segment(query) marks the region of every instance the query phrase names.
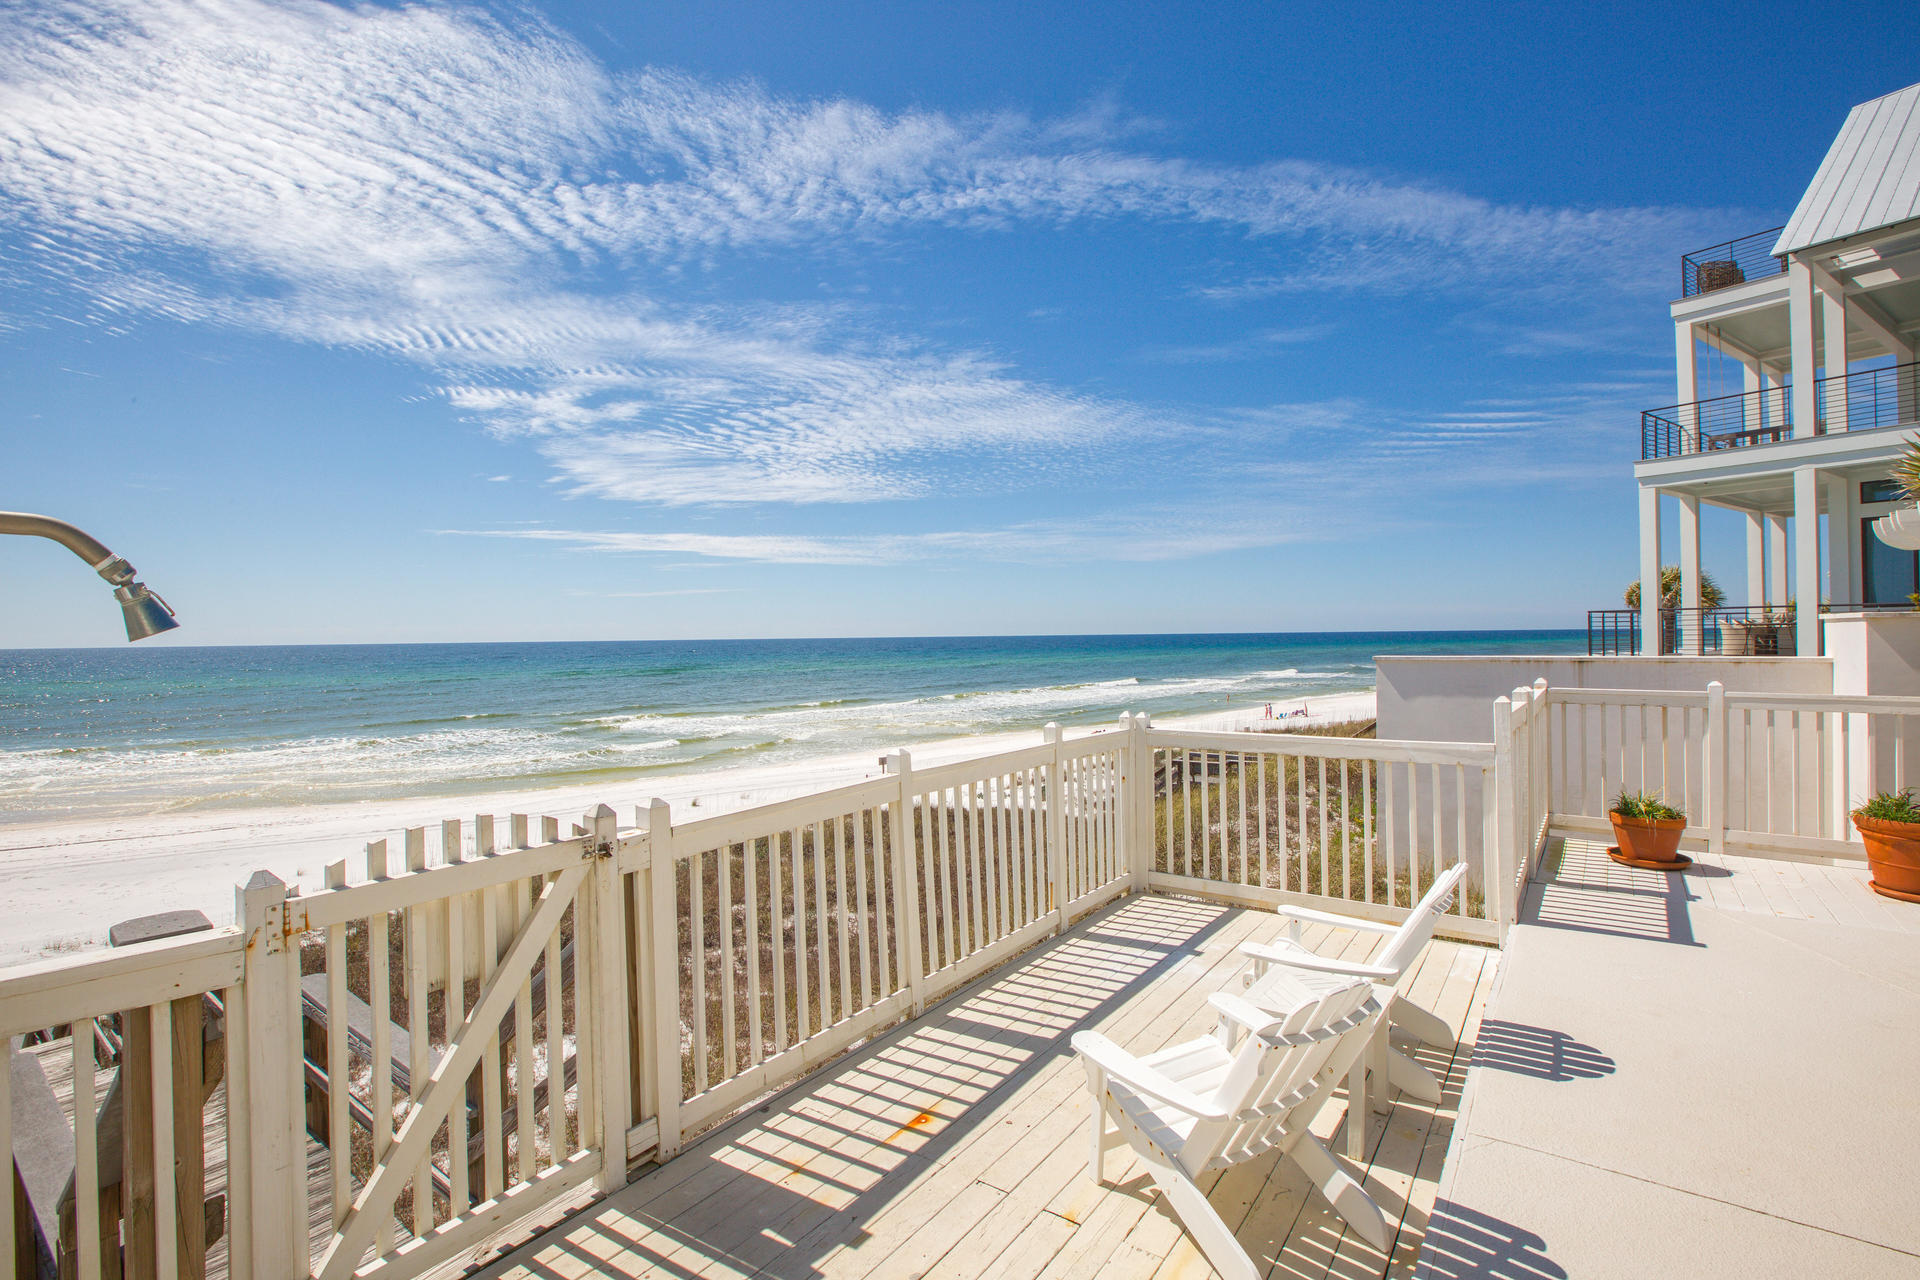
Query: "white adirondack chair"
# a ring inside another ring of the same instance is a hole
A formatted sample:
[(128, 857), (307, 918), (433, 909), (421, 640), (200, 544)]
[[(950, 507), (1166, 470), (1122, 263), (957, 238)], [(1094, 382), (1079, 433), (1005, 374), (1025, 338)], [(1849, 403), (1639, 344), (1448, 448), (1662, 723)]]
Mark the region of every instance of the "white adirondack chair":
[(1227, 992), (1208, 997), (1221, 1018), (1214, 1034), (1137, 1058), (1096, 1032), (1078, 1032), (1071, 1043), (1086, 1067), (1093, 1102), (1091, 1176), (1103, 1185), (1106, 1152), (1123, 1141), (1132, 1147), (1201, 1251), (1226, 1280), (1253, 1280), (1261, 1274), (1194, 1180), (1278, 1148), (1314, 1182), (1344, 1219), (1363, 1237), (1383, 1250), (1389, 1241), (1386, 1220), (1367, 1193), (1308, 1128), (1365, 1047), (1383, 1011), (1370, 982), (1277, 981), (1264, 989), (1271, 1004), (1263, 1009)]
[[(1365, 979), (1391, 989), (1431, 940), (1438, 918), (1451, 908), (1468, 867), (1462, 862), (1443, 871), (1401, 924), (1387, 924), (1287, 905), (1276, 909), (1288, 922), (1288, 936), (1274, 944), (1243, 943), (1239, 951), (1250, 960), (1249, 993), (1259, 1002), (1257, 994), (1272, 965)], [(1374, 1038), (1368, 1062), (1373, 1109), (1384, 1112), (1391, 1109), (1390, 1085), (1428, 1103), (1438, 1103), (1442, 1095), (1440, 1083), (1426, 1068), (1392, 1046), (1388, 1026), (1396, 1025), (1421, 1042), (1441, 1048), (1454, 1042), (1446, 1022), (1394, 991), (1387, 998), (1387, 1012)], [(1368, 963), (1322, 956), (1304, 945), (1299, 932), (1305, 923), (1320, 923), (1346, 929), (1392, 935), (1384, 947)]]

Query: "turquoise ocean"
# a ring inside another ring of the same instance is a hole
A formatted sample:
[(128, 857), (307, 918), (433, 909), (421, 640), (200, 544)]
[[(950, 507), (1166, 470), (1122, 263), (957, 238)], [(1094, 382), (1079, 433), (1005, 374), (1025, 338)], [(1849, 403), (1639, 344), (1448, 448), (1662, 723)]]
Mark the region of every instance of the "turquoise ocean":
[(1107, 722), (1129, 709), (1170, 717), (1272, 701), (1280, 711), (1308, 696), (1372, 689), (1374, 654), (1584, 653), (1584, 631), (1463, 631), (1192, 635), (206, 647), (0, 651), (0, 821), (12, 822), (522, 790), (804, 759), (982, 733)]

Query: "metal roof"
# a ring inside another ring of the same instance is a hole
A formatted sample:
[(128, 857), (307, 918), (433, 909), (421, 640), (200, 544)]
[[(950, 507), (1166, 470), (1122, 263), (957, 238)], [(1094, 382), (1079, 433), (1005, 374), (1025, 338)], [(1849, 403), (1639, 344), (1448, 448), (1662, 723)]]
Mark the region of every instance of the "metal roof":
[(1784, 254), (1920, 217), (1920, 83), (1854, 107), (1775, 246), (1774, 254)]

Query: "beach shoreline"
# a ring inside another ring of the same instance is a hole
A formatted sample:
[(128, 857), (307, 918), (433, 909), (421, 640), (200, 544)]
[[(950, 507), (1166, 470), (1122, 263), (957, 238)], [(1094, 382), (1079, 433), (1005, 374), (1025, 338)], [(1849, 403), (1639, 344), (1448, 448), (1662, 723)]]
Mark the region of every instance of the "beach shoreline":
[[(687, 819), (737, 811), (880, 776), (879, 750), (767, 765), (637, 776), (629, 781), (465, 796), (439, 795), (399, 799), (182, 812), (92, 820), (65, 818), (0, 826), (0, 875), (5, 877), (9, 910), (0, 926), (0, 966), (103, 946), (109, 925), (131, 917), (169, 910), (198, 909), (219, 926), (231, 920), (233, 888), (261, 869), (309, 891), (321, 886), (327, 864), (356, 857), (372, 839), (395, 841), (406, 828), (477, 814), (537, 813), (573, 819), (601, 802), (614, 806), (623, 826), (631, 825), (635, 808), (659, 797)], [(1276, 719), (1265, 719), (1265, 701), (1213, 713), (1157, 718), (1155, 724), (1216, 731), (1321, 727), (1373, 717), (1375, 694), (1369, 690), (1272, 702)], [(1029, 730), (966, 736), (908, 745), (916, 767), (943, 764), (1036, 745), (1043, 737), (1039, 726)], [(1109, 725), (1070, 727), (1066, 736), (1076, 739), (1111, 730)], [(1289, 717), (1286, 713), (1303, 704), (1311, 714)]]

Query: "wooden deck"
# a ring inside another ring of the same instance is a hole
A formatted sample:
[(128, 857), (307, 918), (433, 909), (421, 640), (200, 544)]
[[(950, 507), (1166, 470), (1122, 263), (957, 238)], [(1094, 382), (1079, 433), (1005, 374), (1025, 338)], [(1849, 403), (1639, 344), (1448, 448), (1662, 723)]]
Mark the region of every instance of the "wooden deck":
[[(1272, 913), (1157, 896), (1125, 899), (960, 995), (704, 1138), (672, 1160), (488, 1267), (485, 1276), (561, 1280), (593, 1275), (637, 1277), (1164, 1277), (1212, 1274), (1123, 1148), (1109, 1159), (1110, 1186), (1096, 1186), (1086, 1174), (1088, 1093), (1068, 1041), (1074, 1031), (1095, 1027), (1136, 1053), (1207, 1032), (1213, 1023), (1206, 997), (1237, 978), (1239, 943), (1277, 937), (1282, 925)], [(1488, 948), (1436, 941), (1407, 978), (1407, 992), (1462, 1032), (1457, 1049), (1420, 1055), (1446, 1083), (1440, 1108), (1402, 1101), (1367, 1126), (1367, 1188), (1400, 1230), (1387, 1255), (1356, 1239), (1293, 1171), (1270, 1157), (1214, 1177), (1208, 1194), (1273, 1276), (1412, 1275), (1498, 953)], [(1365, 955), (1375, 936), (1317, 930), (1318, 950)], [(1335, 1130), (1344, 1108), (1337, 1099), (1316, 1129)]]

